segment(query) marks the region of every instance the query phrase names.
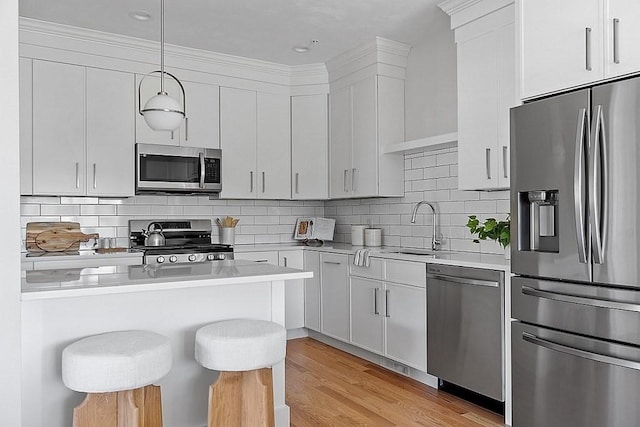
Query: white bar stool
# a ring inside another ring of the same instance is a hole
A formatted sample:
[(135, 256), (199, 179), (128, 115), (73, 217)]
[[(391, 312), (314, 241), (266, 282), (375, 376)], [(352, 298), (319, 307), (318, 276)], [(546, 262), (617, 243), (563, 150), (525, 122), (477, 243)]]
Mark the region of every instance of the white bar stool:
[(272, 366), (283, 361), (286, 353), (286, 329), (276, 323), (259, 320), (237, 319), (214, 323), (201, 328), (196, 332), (195, 358), (203, 367), (221, 372), (219, 378), (209, 389), (208, 427), (271, 427), (275, 425), (274, 412)]
[(170, 371), (172, 363), (171, 345), (168, 338), (156, 333), (145, 331), (119, 331), (90, 336), (75, 342), (64, 349), (62, 355), (62, 378), (65, 385), (75, 391), (87, 393), (87, 398), (73, 410), (73, 427), (162, 427), (162, 413), (160, 387), (151, 385), (163, 377)]

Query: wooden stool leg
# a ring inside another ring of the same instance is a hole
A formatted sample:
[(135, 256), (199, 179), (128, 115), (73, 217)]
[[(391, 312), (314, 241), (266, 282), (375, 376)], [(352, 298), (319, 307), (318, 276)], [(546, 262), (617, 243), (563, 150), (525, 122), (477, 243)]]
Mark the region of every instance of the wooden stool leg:
[(272, 374), (271, 367), (258, 370), (241, 372), (221, 372), (218, 380), (209, 389), (208, 427), (274, 427), (275, 423), (274, 416)]
[(108, 393), (88, 393), (86, 398), (78, 407), (74, 408), (73, 417), (73, 427), (162, 427), (162, 416), (160, 386), (150, 385), (139, 389)]
[(163, 423), (162, 416), (161, 389), (160, 386), (150, 385), (134, 390), (134, 398), (135, 404), (139, 409), (139, 418), (140, 427), (162, 427)]
[(117, 393), (88, 393), (84, 401), (78, 406), (74, 408), (73, 415), (73, 427), (112, 427), (116, 425), (117, 419)]

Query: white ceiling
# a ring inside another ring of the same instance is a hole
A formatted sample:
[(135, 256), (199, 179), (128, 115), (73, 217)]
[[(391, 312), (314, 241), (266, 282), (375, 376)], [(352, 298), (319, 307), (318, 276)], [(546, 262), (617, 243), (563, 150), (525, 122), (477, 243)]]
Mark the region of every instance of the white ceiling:
[[(429, 34), (431, 25), (447, 16), (436, 6), (441, 0), (188, 0), (165, 0), (165, 39), (166, 43), (291, 65), (297, 65), (324, 62), (340, 53), (380, 36), (405, 43), (414, 44)], [(21, 16), (151, 40), (159, 40), (160, 0), (19, 0), (19, 12)], [(291, 50), (294, 45), (309, 44), (311, 39), (318, 39), (320, 44), (302, 55)], [(144, 22), (134, 20), (127, 15), (132, 11), (146, 11), (152, 15), (152, 19)]]

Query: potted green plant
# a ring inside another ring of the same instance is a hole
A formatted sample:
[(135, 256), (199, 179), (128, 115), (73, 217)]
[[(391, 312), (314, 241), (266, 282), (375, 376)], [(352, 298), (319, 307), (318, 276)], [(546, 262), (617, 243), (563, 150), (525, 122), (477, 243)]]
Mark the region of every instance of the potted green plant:
[(505, 220), (499, 221), (494, 218), (487, 218), (483, 223), (478, 219), (476, 215), (470, 215), (466, 225), (469, 229), (472, 235), (477, 235), (473, 242), (478, 243), (482, 240), (493, 240), (499, 243), (505, 250), (505, 255), (507, 246), (510, 244), (510, 218), (509, 214)]

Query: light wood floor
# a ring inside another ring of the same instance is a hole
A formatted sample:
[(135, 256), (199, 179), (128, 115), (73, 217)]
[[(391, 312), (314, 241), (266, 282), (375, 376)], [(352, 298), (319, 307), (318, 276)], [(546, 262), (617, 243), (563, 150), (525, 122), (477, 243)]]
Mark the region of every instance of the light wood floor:
[(288, 341), (286, 361), (286, 402), (291, 408), (291, 427), (322, 426), (465, 426), (503, 426), (503, 417), (448, 394), (437, 390), (309, 338), (303, 338)]

